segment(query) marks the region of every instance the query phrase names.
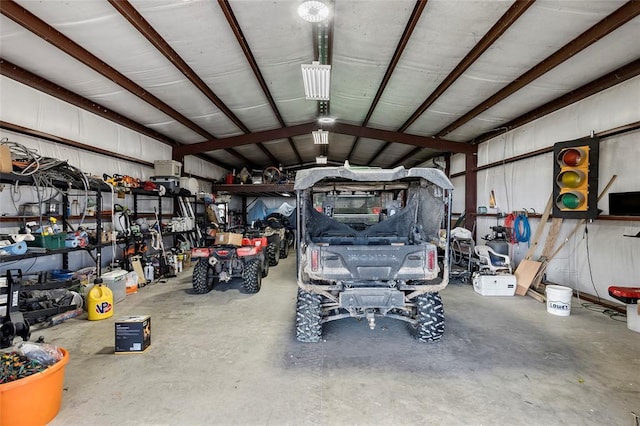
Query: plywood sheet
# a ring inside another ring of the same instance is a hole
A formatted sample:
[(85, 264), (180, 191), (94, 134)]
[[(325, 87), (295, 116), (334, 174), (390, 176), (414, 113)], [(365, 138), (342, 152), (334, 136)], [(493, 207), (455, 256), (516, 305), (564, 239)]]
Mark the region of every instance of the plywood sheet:
[(522, 260), (515, 271), (515, 274), (517, 282), (516, 294), (519, 295), (524, 296), (534, 280), (542, 264), (541, 262), (529, 260)]

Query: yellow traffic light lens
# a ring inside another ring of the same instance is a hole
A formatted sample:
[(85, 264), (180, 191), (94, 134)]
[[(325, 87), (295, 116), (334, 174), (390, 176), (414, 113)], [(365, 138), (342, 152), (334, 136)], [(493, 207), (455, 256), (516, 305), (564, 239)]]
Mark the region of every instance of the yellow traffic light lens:
[(577, 188), (583, 183), (584, 179), (584, 175), (576, 171), (566, 171), (560, 175), (560, 182), (563, 187), (573, 188)]
[(566, 193), (561, 196), (561, 203), (565, 208), (569, 209), (574, 210), (578, 208), (582, 205), (583, 201), (582, 197), (575, 193)]
[(575, 167), (580, 165), (584, 162), (585, 156), (581, 149), (573, 148), (562, 151), (560, 161), (565, 165), (571, 167)]

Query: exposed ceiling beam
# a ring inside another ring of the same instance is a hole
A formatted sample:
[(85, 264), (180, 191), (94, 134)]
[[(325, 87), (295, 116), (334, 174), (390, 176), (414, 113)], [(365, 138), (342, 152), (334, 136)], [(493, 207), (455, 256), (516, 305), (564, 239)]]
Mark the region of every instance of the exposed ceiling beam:
[[(367, 126), (372, 115), (375, 110), (384, 91), (398, 63), (403, 52), (406, 47), (415, 28), (423, 12), (428, 0), (417, 0), (408, 22), (399, 41), (389, 64), (386, 70), (381, 83), (366, 115), (362, 123), (363, 126)], [(359, 142), (359, 138), (357, 136), (346, 159), (351, 160), (352, 155)], [(371, 162), (376, 155), (369, 161)], [(385, 146), (389, 146), (388, 142)]]
[[(259, 84), (271, 107), (273, 112), (281, 127), (287, 127), (278, 109), (274, 99), (262, 74), (258, 66), (254, 56), (232, 10), (228, 0), (218, 0), (218, 3), (240, 46)], [(299, 162), (302, 163), (302, 159), (293, 141), (289, 137), (288, 141)]]
[[(499, 130), (491, 131), (473, 139), (473, 144), (479, 144), (495, 137), (501, 134), (505, 133), (572, 104), (637, 76), (640, 75), (640, 59), (637, 59), (607, 74), (557, 98), (514, 119), (501, 125)], [(393, 165), (395, 166), (405, 163), (422, 148), (416, 148)]]
[(138, 97), (210, 141), (216, 138), (211, 134), (147, 91), (75, 42), (58, 31), (24, 8), (13, 1), (3, 0), (0, 4), (1, 13), (85, 65), (111, 81), (119, 85)]
[(208, 139), (212, 139), (207, 132), (197, 126), (178, 112), (123, 75), (101, 60), (30, 12), (11, 0), (11, 1), (0, 1), (0, 9), (3, 14), (22, 26), (103, 76), (121, 86), (192, 130)]
[(581, 100), (607, 89), (639, 75), (640, 75), (640, 58), (607, 74), (557, 98), (514, 119), (504, 124), (500, 125), (500, 130), (485, 133), (479, 137), (474, 138), (473, 143), (478, 144), (528, 123)]
[[(151, 25), (127, 0), (108, 0), (111, 5), (133, 26), (195, 86), (240, 129), (245, 133), (250, 133), (251, 131), (224, 103), (197, 74)], [(278, 160), (263, 146), (258, 147), (273, 161), (277, 163)]]
[(16, 65), (6, 59), (0, 58), (0, 74), (54, 97), (111, 121), (154, 139), (169, 145), (178, 145), (178, 142), (162, 134), (139, 123), (117, 113), (93, 101), (83, 97), (35, 74)]
[(405, 164), (409, 159), (413, 159), (419, 152), (423, 150), (423, 148), (421, 147), (416, 147), (408, 153), (392, 164), (392, 168), (401, 165), (405, 165)]
[(601, 39), (640, 14), (640, 1), (630, 1), (593, 26), (526, 72), (502, 89), (437, 133), (437, 136), (443, 136), (453, 131), (514, 93), (591, 45)]
[[(516, 1), (501, 17), (483, 37), (447, 76), (397, 131), (405, 132), (411, 124), (417, 120), (466, 70), (523, 14), (536, 0), (523, 0), (521, 1)], [(390, 144), (387, 141), (374, 155), (371, 161), (381, 155), (384, 150), (388, 148)], [(403, 158), (403, 162), (408, 159)]]
[[(329, 19), (319, 22), (313, 26), (312, 34), (314, 50), (314, 58), (318, 60), (321, 64), (328, 65), (332, 65), (334, 24), (335, 20), (332, 16)], [(331, 102), (328, 100), (317, 102), (317, 113), (318, 117), (326, 116), (330, 116), (330, 112)], [(329, 157), (329, 145), (320, 145), (320, 155)], [(327, 4), (332, 10), (334, 7), (334, 0), (327, 0)]]
[[(371, 128), (336, 122), (332, 124), (323, 124), (324, 129), (336, 133), (381, 140), (385, 140), (447, 152), (460, 153), (471, 153), (476, 152), (476, 147), (471, 144), (451, 141), (435, 137), (429, 137)], [(179, 146), (173, 150), (178, 156), (191, 155), (198, 153), (263, 142), (306, 134), (317, 129), (317, 122), (312, 122), (304, 124), (248, 134)]]
[[(174, 146), (180, 145), (176, 141), (158, 132), (113, 111), (95, 102), (59, 86), (54, 83), (28, 71), (4, 59), (0, 58), (0, 74), (68, 103), (139, 133), (169, 145)], [(217, 166), (231, 170), (233, 166), (207, 156), (198, 156), (201, 158)]]
[(126, 0), (108, 0), (111, 5), (134, 27), (168, 60), (218, 108), (240, 129), (246, 133), (250, 133), (249, 129), (224, 103), (195, 72), (181, 57), (137, 10)]
[[(37, 75), (30, 72), (4, 59), (0, 58), (0, 74), (75, 106), (146, 136), (172, 146), (178, 146), (178, 142), (158, 132), (113, 111), (93, 101), (83, 97)], [(198, 157), (215, 165), (230, 170), (233, 166), (204, 155), (199, 155)]]
[(469, 68), (488, 48), (505, 33), (529, 7), (533, 4), (535, 0), (521, 0), (515, 2), (461, 61), (456, 66), (438, 86), (406, 121), (397, 131), (404, 132), (419, 117)]
[(261, 143), (256, 144), (256, 145), (270, 160), (274, 165), (279, 165), (282, 161), (278, 159)]
[(88, 144), (86, 144), (51, 134), (4, 121), (0, 121), (0, 128), (32, 137), (43, 139), (56, 143), (109, 157), (134, 163), (148, 167), (154, 167), (154, 163), (140, 159), (124, 155), (95, 146)]
[(188, 155), (232, 147), (288, 138), (309, 133), (318, 127), (316, 122), (309, 123), (259, 132), (202, 142), (179, 146), (174, 149), (175, 153), (181, 156)]
[(389, 141), (449, 152), (460, 153), (475, 153), (478, 148), (470, 144), (451, 141), (435, 137), (414, 135), (398, 132), (371, 128), (363, 126), (359, 126), (337, 122), (332, 124), (325, 124), (323, 127), (327, 130), (337, 133), (373, 139)]

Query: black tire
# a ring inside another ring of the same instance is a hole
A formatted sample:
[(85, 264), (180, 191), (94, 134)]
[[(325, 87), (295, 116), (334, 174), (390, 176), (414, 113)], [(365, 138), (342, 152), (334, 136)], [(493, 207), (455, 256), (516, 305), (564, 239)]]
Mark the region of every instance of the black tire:
[(268, 259), (265, 258), (263, 262), (261, 263), (263, 264), (262, 269), (262, 277), (265, 278), (268, 276), (269, 270), (269, 263)]
[(242, 277), (243, 275), (243, 287), (245, 292), (250, 294), (259, 292), (261, 287), (262, 273), (261, 267), (259, 259), (253, 259), (245, 262)]
[(434, 342), (439, 341), (444, 333), (445, 323), (444, 309), (441, 297), (438, 293), (427, 293), (417, 297), (416, 301), (417, 307), (417, 312), (416, 317), (417, 323), (414, 328), (415, 338), (422, 342)]
[(267, 248), (267, 253), (269, 261), (269, 265), (272, 266), (277, 266), (279, 262), (280, 257), (280, 253), (279, 248), (278, 248), (276, 243), (270, 243)]
[(321, 296), (317, 294), (311, 293), (298, 289), (296, 311), (296, 337), (299, 342), (315, 343), (320, 341), (322, 333), (321, 316)]
[(208, 262), (208, 258), (203, 258), (198, 261), (194, 267), (193, 272), (192, 281), (193, 289), (194, 293), (199, 294), (204, 294), (209, 292), (213, 287), (213, 272)]
[(289, 245), (287, 240), (286, 240), (282, 242), (282, 246), (280, 249), (280, 259), (284, 259), (288, 257), (289, 251)]

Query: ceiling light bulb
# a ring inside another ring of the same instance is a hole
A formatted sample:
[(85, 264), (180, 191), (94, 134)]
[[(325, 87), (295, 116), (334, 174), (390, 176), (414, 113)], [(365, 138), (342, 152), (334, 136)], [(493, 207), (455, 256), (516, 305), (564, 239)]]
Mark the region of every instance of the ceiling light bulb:
[(335, 122), (335, 118), (331, 117), (320, 117), (318, 120), (319, 123), (326, 124), (334, 123)]
[(298, 15), (305, 21), (314, 23), (316, 22), (320, 22), (328, 18), (329, 14), (329, 9), (327, 5), (320, 1), (312, 0), (310, 1), (304, 1), (298, 8)]
[(327, 157), (325, 156), (317, 156), (316, 159), (316, 164), (327, 164)]

